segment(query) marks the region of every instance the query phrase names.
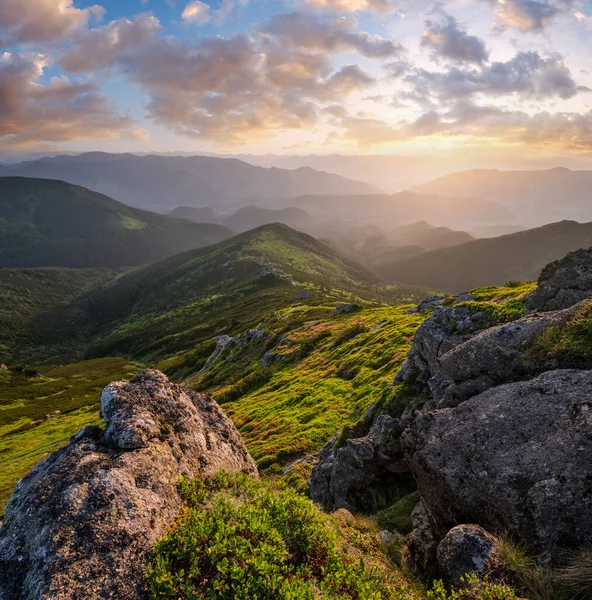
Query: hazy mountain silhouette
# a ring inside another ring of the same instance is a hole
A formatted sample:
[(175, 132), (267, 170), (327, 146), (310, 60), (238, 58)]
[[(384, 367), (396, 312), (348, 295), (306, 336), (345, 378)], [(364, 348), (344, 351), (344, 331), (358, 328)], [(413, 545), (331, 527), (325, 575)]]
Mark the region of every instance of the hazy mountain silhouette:
[(149, 263), (179, 252), (224, 240), (234, 233), (227, 228), (216, 224), (197, 224), (131, 208), (104, 195), (60, 181), (14, 177), (0, 178), (0, 267), (66, 266), (71, 267), (104, 267), (113, 268)]

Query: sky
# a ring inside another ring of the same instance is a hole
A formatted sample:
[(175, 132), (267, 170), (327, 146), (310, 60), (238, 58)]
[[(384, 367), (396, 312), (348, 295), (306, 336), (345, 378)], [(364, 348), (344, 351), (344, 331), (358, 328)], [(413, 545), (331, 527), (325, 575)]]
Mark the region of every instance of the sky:
[(60, 151), (269, 153), (288, 154), (386, 154), (417, 155), (452, 152), (469, 155), (492, 153), (592, 157), (592, 0), (144, 0), (0, 0), (0, 152)]

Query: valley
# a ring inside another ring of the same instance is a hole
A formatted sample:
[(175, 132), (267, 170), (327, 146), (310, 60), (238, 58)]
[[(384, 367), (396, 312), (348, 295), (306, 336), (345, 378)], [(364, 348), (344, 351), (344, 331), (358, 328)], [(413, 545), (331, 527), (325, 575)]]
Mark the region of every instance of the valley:
[[(154, 598), (173, 598), (184, 586), (178, 546), (187, 543), (185, 531), (218, 526), (222, 515), (257, 538), (249, 506), (274, 505), (280, 512), (265, 522), (265, 531), (290, 546), (292, 533), (280, 511), (297, 511), (323, 539), (321, 552), (337, 557), (352, 553), (373, 570), (359, 569), (346, 558), (326, 559), (327, 578), (319, 574), (315, 584), (330, 593), (337, 581), (351, 591), (344, 598), (508, 600), (539, 597), (531, 580), (535, 562), (519, 567), (507, 557), (519, 549), (504, 546), (504, 578), (493, 582), (473, 576), (466, 597), (434, 578), (422, 580), (417, 511), (430, 496), (414, 461), (402, 453), (403, 431), (412, 428), (447, 385), (465, 403), (485, 385), (497, 390), (493, 376), (521, 384), (553, 367), (589, 369), (589, 309), (548, 325), (543, 311), (571, 306), (588, 290), (588, 253), (563, 268), (566, 253), (592, 245), (589, 224), (566, 221), (489, 238), (479, 238), (476, 229), (512, 227), (510, 214), (499, 204), (403, 193), (395, 196), (309, 196), (270, 200), (220, 213), (217, 207), (179, 206), (166, 216), (135, 209), (84, 188), (52, 180), (0, 177), (0, 226), (5, 232), (0, 262), (0, 504), (6, 503), (7, 529), (21, 494), (30, 494), (28, 472), (46, 473), (35, 487), (55, 478), (52, 461), (93, 444), (92, 460), (132, 461), (153, 444), (161, 445), (150, 461), (165, 461), (170, 443), (182, 449), (176, 460), (195, 451), (180, 440), (188, 429), (175, 417), (182, 394), (196, 394), (195, 406), (214, 401), (228, 418), (224, 440), (239, 436), (248, 460), (242, 472), (258, 471), (261, 484), (223, 474), (165, 492), (188, 508), (183, 526), (155, 539), (154, 553), (142, 559)], [(496, 370), (497, 355), (475, 379), (450, 384), (437, 365), (481, 336), (525, 321), (541, 331), (540, 337), (528, 338), (523, 366)], [(160, 416), (162, 398), (131, 428), (162, 427), (159, 435), (129, 454), (127, 434), (117, 443), (100, 426), (113, 417), (107, 404), (112, 386), (140, 386), (139, 406), (149, 402), (155, 386), (165, 386), (167, 418)], [(308, 593), (311, 579), (278, 563), (281, 584)], [(546, 571), (548, 599), (569, 600), (553, 571)], [(534, 295), (550, 294), (561, 304), (533, 309)], [(86, 471), (72, 454), (72, 478)], [(134, 489), (140, 489), (152, 475), (136, 475)], [(211, 438), (221, 425), (218, 420), (205, 438), (213, 450)], [(546, 291), (558, 268), (564, 275)], [(223, 455), (233, 471), (238, 459)], [(48, 503), (60, 497), (43, 491)]]

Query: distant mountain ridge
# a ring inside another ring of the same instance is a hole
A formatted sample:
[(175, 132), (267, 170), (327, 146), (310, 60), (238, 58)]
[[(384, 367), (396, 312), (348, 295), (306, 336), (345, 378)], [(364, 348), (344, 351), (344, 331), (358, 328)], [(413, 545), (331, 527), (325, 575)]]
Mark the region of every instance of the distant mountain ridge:
[(574, 171), (566, 168), (558, 167), (553, 169), (538, 171), (518, 171), (476, 170), (466, 171), (442, 177), (412, 188), (416, 193), (450, 195), (457, 197), (478, 197), (497, 202), (509, 208), (517, 214), (520, 223), (527, 223), (531, 225), (540, 225), (567, 219), (583, 222), (592, 221), (592, 204), (591, 200), (592, 180), (592, 170)]
[(353, 223), (357, 226), (368, 225), (377, 225), (383, 229), (388, 230), (422, 221), (428, 222), (433, 226), (444, 226), (455, 230), (466, 229), (474, 226), (495, 223), (511, 223), (515, 221), (512, 211), (499, 203), (477, 197), (469, 198), (459, 198), (441, 195), (428, 195), (411, 192), (403, 192), (390, 195), (383, 194), (361, 195), (354, 194), (344, 195), (313, 194), (291, 198), (275, 198), (260, 206), (278, 208), (290, 206), (300, 208), (321, 221), (335, 222), (340, 221)]
[(47, 266), (116, 268), (149, 263), (189, 249), (208, 245), (225, 239), (234, 234), (230, 229), (216, 224), (197, 224), (131, 208), (106, 196), (61, 181), (15, 177), (2, 177), (0, 181), (0, 268), (34, 267)]
[(496, 238), (480, 239), (451, 247), (434, 250), (412, 258), (383, 264), (375, 271), (387, 280), (439, 289), (443, 291), (457, 293), (484, 286), (502, 285), (511, 279), (528, 282), (536, 279), (540, 271), (546, 264), (558, 259), (575, 250), (592, 247), (592, 223), (581, 223), (570, 221), (563, 221), (541, 227)]
[(369, 194), (378, 191), (373, 186), (305, 167), (294, 170), (257, 167), (237, 159), (226, 159), (204, 156), (181, 157), (167, 156), (138, 156), (131, 154), (110, 154), (98, 152), (92, 152), (74, 156), (62, 155), (0, 167), (0, 176), (21, 176), (63, 180), (109, 196), (134, 207), (161, 212), (168, 212), (179, 206), (209, 207), (223, 206), (238, 207), (260, 198), (295, 196), (313, 193), (342, 194)]

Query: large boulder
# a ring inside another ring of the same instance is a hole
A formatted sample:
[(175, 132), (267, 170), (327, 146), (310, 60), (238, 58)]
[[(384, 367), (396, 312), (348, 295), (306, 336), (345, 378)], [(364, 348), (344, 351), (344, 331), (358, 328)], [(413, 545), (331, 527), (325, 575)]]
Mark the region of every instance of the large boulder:
[(477, 523), (494, 534), (508, 533), (524, 543), (544, 562), (558, 561), (565, 552), (592, 543), (592, 371), (559, 370), (547, 372), (532, 380), (513, 383), (492, 388), (452, 408), (422, 413), (402, 436), (408, 463), (413, 473), (436, 538), (441, 539), (457, 524)]
[(543, 269), (539, 277), (537, 289), (527, 297), (527, 307), (532, 310), (555, 310), (567, 308), (587, 298), (592, 298), (592, 248), (575, 251), (569, 254), (564, 258), (549, 264)]
[(143, 574), (152, 545), (171, 526), (183, 503), (177, 489), (180, 477), (203, 477), (212, 475), (221, 469), (257, 475), (257, 469), (238, 432), (216, 403), (208, 397), (174, 385), (159, 371), (147, 370), (130, 381), (110, 384), (102, 394), (101, 405), (107, 428), (87, 427), (74, 436), (68, 445), (39, 463), (27, 477), (20, 481), (7, 503), (4, 521), (0, 530), (0, 599), (5, 600), (97, 600), (107, 598), (122, 600), (138, 599), (145, 595)]
[(454, 348), (470, 339), (478, 333), (494, 324), (486, 314), (474, 310), (468, 305), (451, 307), (443, 306), (436, 306), (431, 317), (422, 323), (416, 332), (411, 349), (402, 368), (395, 378), (395, 383), (419, 382), (427, 385), (436, 401), (439, 401), (452, 381), (441, 369), (441, 358)]

